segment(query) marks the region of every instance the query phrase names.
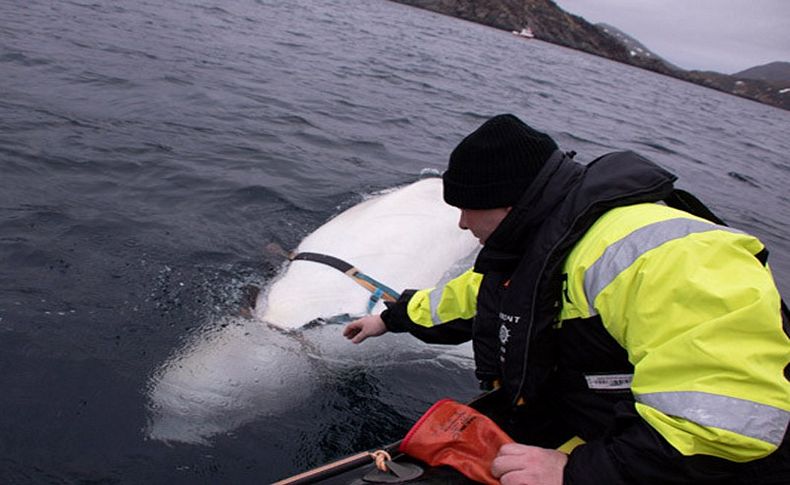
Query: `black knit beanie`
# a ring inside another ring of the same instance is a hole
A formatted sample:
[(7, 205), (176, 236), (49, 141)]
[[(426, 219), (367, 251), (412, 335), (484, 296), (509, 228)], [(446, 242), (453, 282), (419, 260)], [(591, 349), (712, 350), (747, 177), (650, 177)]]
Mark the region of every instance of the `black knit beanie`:
[(535, 130), (510, 113), (493, 117), (461, 141), (451, 154), (448, 168), (443, 175), (444, 201), (450, 205), (465, 209), (489, 209), (513, 206), (521, 197), (546, 161), (558, 147), (549, 135)]

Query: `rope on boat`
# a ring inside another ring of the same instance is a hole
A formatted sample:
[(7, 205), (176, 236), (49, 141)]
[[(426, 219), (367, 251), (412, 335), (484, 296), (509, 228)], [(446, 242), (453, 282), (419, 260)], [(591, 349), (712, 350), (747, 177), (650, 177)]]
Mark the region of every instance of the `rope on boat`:
[(378, 450), (371, 452), (363, 452), (342, 459), (276, 482), (272, 485), (292, 485), (313, 484), (321, 482), (328, 478), (370, 462), (367, 460), (373, 460), (377, 469), (383, 473), (391, 473), (388, 463), (391, 461), (391, 454), (384, 450)]
[(380, 471), (384, 472), (388, 472), (389, 470), (387, 463), (391, 461), (391, 455), (387, 451), (383, 450), (377, 450), (369, 454), (374, 461), (376, 466)]

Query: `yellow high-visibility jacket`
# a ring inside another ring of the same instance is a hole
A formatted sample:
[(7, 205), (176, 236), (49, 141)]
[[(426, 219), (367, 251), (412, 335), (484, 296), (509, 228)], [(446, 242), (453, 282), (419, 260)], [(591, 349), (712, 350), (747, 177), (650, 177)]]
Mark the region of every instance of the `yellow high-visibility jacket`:
[[(566, 324), (582, 330), (574, 332), (574, 339), (584, 338), (585, 326), (601, 325), (616, 344), (626, 352), (630, 369), (620, 374), (584, 374), (590, 394), (623, 391), (622, 400), (631, 401), (639, 416), (683, 457), (705, 455), (733, 462), (747, 462), (768, 456), (783, 443), (790, 420), (790, 386), (788, 368), (790, 361), (790, 341), (782, 322), (781, 300), (769, 268), (755, 257), (765, 249), (758, 238), (660, 204), (646, 203), (611, 209), (598, 219), (575, 245), (564, 262), (565, 287), (554, 331), (560, 333)], [(441, 287), (416, 291), (408, 300), (406, 311), (410, 322), (404, 326), (429, 328), (475, 317), (482, 275), (470, 270)], [(649, 453), (657, 444), (645, 442), (643, 452)], [(569, 363), (558, 358), (557, 365), (560, 370)], [(590, 441), (603, 436), (583, 436)]]

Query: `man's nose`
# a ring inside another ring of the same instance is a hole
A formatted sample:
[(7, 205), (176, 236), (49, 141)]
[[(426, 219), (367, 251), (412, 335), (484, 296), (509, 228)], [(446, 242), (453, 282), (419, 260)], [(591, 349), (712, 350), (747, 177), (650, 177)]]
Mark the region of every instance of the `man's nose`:
[(466, 224), (465, 217), (465, 213), (462, 209), (459, 219), (458, 226), (459, 224), (460, 229), (464, 230), (468, 230), (468, 226)]

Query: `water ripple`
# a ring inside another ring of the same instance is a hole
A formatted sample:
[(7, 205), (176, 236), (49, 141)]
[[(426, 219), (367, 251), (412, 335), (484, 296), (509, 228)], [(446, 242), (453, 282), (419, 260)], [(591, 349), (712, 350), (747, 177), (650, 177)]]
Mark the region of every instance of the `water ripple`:
[[(0, 3), (0, 167), (0, 368), (0, 391), (12, 397), (0, 401), (0, 428), (16, 444), (0, 462), (13, 479), (54, 482), (117, 480), (133, 483), (268, 482), (296, 471), (295, 456), (315, 463), (377, 444), (402, 432), (403, 418), (416, 418), (433, 398), (463, 393), (473, 376), (468, 371), (418, 357), (419, 365), (325, 362), (318, 394), (303, 408), (255, 421), (206, 447), (168, 447), (141, 437), (147, 418), (143, 390), (151, 373), (194, 331), (236, 312), (242, 285), (267, 283), (279, 265), (261, 254), (264, 240), (294, 247), (316, 227), (369, 192), (415, 180), (421, 172), (441, 173), (455, 144), (494, 113), (511, 112), (555, 138), (562, 149), (578, 151), (577, 159), (585, 163), (611, 150), (635, 149), (679, 175), (681, 187), (690, 189), (735, 226), (756, 233), (771, 249), (772, 270), (785, 293), (790, 289), (789, 113), (539, 41), (524, 42), (505, 32), (391, 2), (228, 0), (220, 3), (201, 0), (110, 2), (32, 0)], [(380, 433), (355, 417), (358, 408), (382, 418)], [(34, 403), (27, 419), (20, 419), (18, 403)]]

